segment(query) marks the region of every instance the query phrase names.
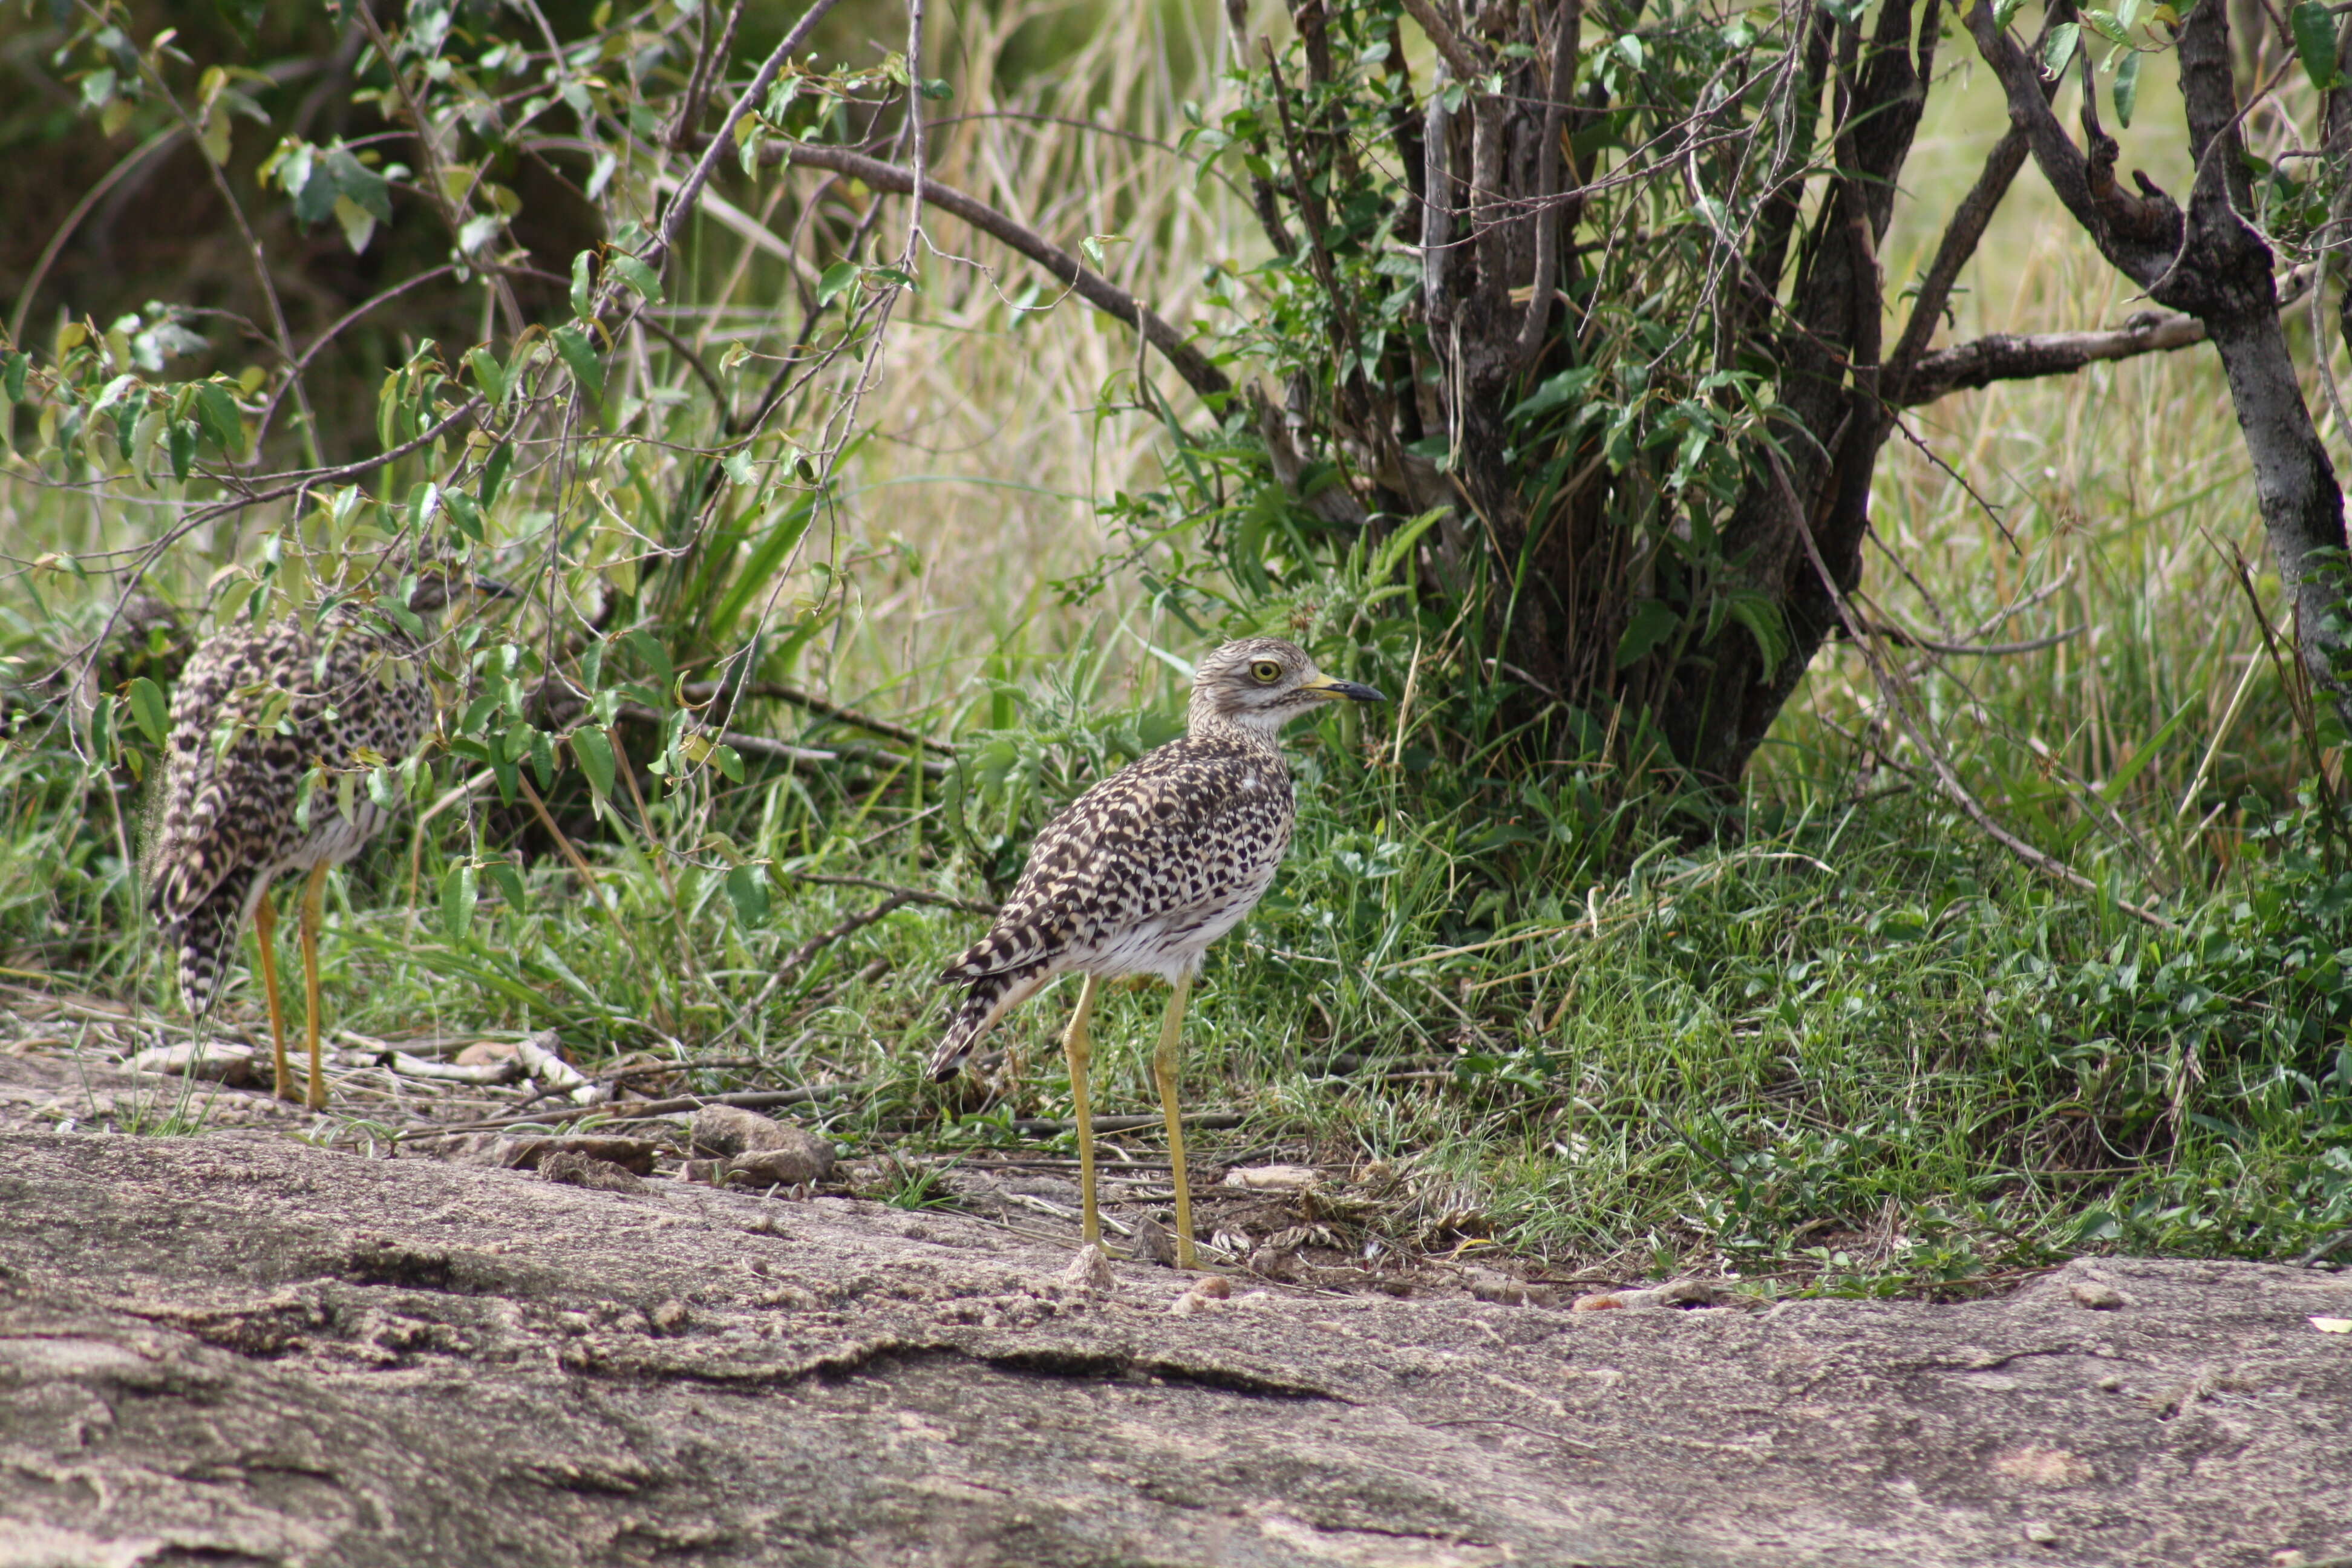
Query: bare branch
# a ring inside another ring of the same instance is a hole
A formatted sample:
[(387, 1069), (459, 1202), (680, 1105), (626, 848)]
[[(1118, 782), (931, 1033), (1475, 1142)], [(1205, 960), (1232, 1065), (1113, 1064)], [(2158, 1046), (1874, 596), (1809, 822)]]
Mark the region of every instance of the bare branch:
[(837, 0), (812, 0), (812, 4), (761, 64), (753, 78), (725, 115), (717, 133), (709, 138), (696, 164), (665, 211), (656, 236), (639, 258), (658, 272), (674, 244), (686, 216), (696, 205), (701, 190), (712, 177), (719, 161), (733, 145), (733, 127), (758, 101)]
[(1989, 334), (1925, 356), (1891, 390), (1890, 400), (1899, 406), (1917, 406), (1958, 391), (1981, 387), (1997, 381), (2028, 379), (2072, 374), (2088, 364), (2191, 346), (2208, 341), (2205, 323), (2185, 314), (2138, 312), (2125, 328), (2105, 331), (2027, 335), (2002, 333)]
[(728, 680), (691, 682), (683, 689), (688, 700), (699, 704), (708, 702), (724, 692), (732, 704), (748, 699), (782, 701), (849, 726), (953, 756), (957, 749), (952, 743), (926, 737), (908, 728), (835, 703), (789, 683), (761, 680), (740, 683)]
[[(928, 176), (923, 181), (924, 201), (999, 240), (1046, 268), (1068, 288), (1116, 320), (1135, 327), (1191, 386), (1203, 398), (1221, 397), (1233, 391), (1231, 381), (1169, 322), (1111, 281), (1084, 266), (1077, 258), (1000, 210)], [(904, 168), (836, 147), (772, 141), (761, 147), (761, 160), (828, 170), (860, 180), (874, 189), (907, 195), (913, 190), (914, 175)]]
[(1428, 0), (1403, 0), (1404, 7), (1429, 37), (1458, 80), (1474, 90), (1487, 68), (1473, 51), (1475, 47), (1454, 32)]
[[(1765, 455), (1789, 516), (1788, 525), (1801, 542), (1851, 640), (1863, 655), (1892, 717), (1930, 764), (1940, 789), (1993, 839), (2037, 872), (2095, 895), (2104, 891), (2096, 882), (2013, 835), (1999, 824), (1967, 788), (1909, 709), (1901, 689), (1869, 640), (1869, 632), (1837, 584), (1814, 538), (1804, 504), (1800, 500), (1778, 452), (1767, 447)], [(2166, 931), (2178, 931), (2179, 926), (2149, 909), (2117, 900), (2116, 906), (2145, 922)]]

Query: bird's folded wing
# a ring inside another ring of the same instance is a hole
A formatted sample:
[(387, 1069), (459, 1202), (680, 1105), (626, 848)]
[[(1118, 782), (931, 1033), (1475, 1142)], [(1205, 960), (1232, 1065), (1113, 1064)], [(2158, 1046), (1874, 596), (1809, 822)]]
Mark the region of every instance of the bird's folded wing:
[(943, 979), (967, 979), (1028, 967), (1066, 954), (1082, 954), (1118, 932), (1175, 917), (1213, 912), (1262, 888), (1265, 867), (1285, 846), (1289, 808), (1288, 779), (1249, 756), (1201, 755), (1180, 741), (1092, 788), (1047, 825), (1032, 847), (1027, 868), (989, 934), (952, 963)]

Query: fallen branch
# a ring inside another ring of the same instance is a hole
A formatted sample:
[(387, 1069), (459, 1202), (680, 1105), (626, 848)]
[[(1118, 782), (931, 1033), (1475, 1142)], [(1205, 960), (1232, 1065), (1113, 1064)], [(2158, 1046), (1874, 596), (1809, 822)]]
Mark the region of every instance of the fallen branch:
[(566, 1093), (576, 1104), (585, 1107), (603, 1100), (607, 1092), (549, 1048), (556, 1037), (553, 1031), (544, 1031), (517, 1043), (517, 1058), (524, 1069), (540, 1081)]
[(508, 1059), (475, 1065), (462, 1065), (429, 1059), (395, 1050), (388, 1054), (386, 1064), (395, 1075), (410, 1079), (478, 1087), (490, 1087), (508, 1083), (523, 1074), (524, 1066), (520, 1054)]
[[(1159, 1113), (1092, 1117), (1090, 1122), (1093, 1131), (1099, 1134), (1165, 1126), (1165, 1118)], [(1014, 1120), (1010, 1125), (1014, 1131), (1024, 1136), (1047, 1136), (1076, 1131), (1076, 1121), (1047, 1119)], [(1180, 1114), (1181, 1122), (1211, 1130), (1224, 1130), (1240, 1127), (1246, 1118), (1240, 1112), (1198, 1112)]]
[(872, 1086), (860, 1082), (779, 1090), (731, 1092), (713, 1095), (689, 1096), (624, 1105), (604, 1104), (550, 1113), (396, 1131), (391, 1141), (400, 1142), (508, 1129), (512, 1127), (562, 1125), (598, 1116), (617, 1122), (650, 1120), (688, 1112), (710, 1104), (758, 1110), (801, 1103), (826, 1096), (863, 1090)]

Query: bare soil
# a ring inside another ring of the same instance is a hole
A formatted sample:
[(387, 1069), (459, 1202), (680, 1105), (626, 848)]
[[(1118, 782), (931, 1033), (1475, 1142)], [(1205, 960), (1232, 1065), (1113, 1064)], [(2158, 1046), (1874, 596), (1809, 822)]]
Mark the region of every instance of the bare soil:
[[(1577, 1310), (1487, 1300), (1434, 1276), (1403, 1300), (1118, 1263), (1090, 1272), (1043, 1231), (831, 1195), (798, 1201), (660, 1178), (585, 1187), (498, 1166), (320, 1150), (285, 1134), (300, 1116), (243, 1100), (202, 1137), (0, 1130), (0, 1568), (75, 1564), (1298, 1564), (2293, 1563), (2352, 1556), (2352, 1339), (2312, 1321), (2352, 1318), (2352, 1277), (2254, 1265), (2122, 1259), (2074, 1265), (2001, 1299), (1960, 1304), (1836, 1301)], [(57, 1082), (57, 1063), (0, 1057), (0, 1122), (24, 1126), (122, 1088), (110, 1079)]]

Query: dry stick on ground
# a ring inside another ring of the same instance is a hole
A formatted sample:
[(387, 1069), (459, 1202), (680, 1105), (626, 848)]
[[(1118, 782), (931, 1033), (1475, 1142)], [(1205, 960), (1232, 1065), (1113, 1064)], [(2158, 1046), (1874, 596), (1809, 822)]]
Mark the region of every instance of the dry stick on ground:
[[(2034, 870), (2095, 895), (2104, 891), (2097, 883), (2005, 830), (1962, 784), (1939, 749), (1931, 742), (1923, 725), (1916, 721), (1892, 673), (1886, 668), (1821, 553), (1807, 515), (1777, 451), (1765, 452), (1793, 528), (1857, 650), (1861, 652), (1895, 721), (1928, 762), (1941, 789), (1988, 835)], [(2179, 926), (2152, 910), (2116, 898), (2116, 906), (2147, 924), (2169, 931), (2179, 931)]]
[(865, 1082), (853, 1082), (780, 1090), (740, 1091), (630, 1103), (609, 1103), (572, 1109), (550, 1113), (398, 1131), (389, 1140), (398, 1142), (527, 1126), (553, 1126), (599, 1117), (616, 1122), (651, 1120), (691, 1111), (711, 1104), (757, 1110), (803, 1103), (832, 1096), (866, 1092), (877, 1086)]

